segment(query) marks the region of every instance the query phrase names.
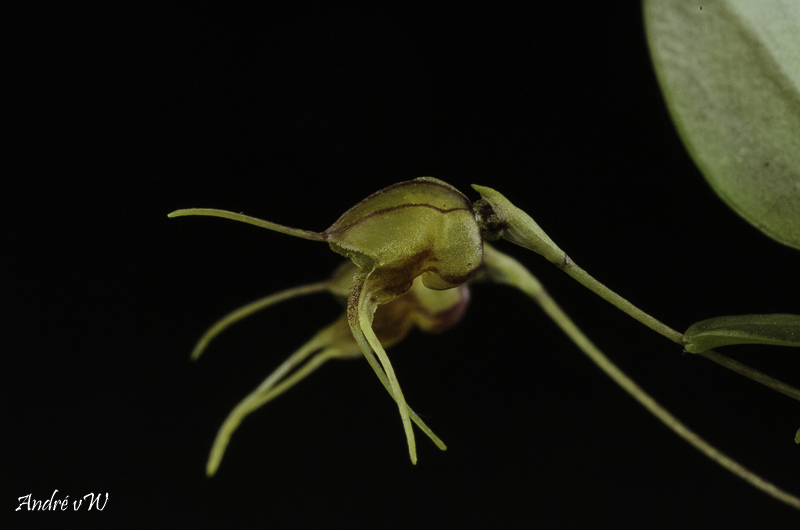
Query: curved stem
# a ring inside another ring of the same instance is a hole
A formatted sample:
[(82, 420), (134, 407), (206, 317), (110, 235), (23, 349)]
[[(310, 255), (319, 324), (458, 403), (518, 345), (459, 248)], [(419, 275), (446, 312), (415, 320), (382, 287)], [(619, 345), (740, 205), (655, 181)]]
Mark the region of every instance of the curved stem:
[[(564, 264), (560, 268), (583, 285), (627, 314), (663, 336), (682, 346), (685, 345), (682, 334), (659, 321), (632, 304), (627, 300), (609, 289), (569, 259), (565, 253)], [(737, 373), (796, 400), (800, 401), (800, 390), (749, 366), (713, 350), (709, 350), (697, 354)]]
[(749, 470), (708, 443), (665, 409), (615, 365), (593, 344), (571, 320), (548, 294), (535, 277), (514, 259), (490, 248), (486, 255), (486, 266), (494, 270), (489, 274), (492, 280), (514, 286), (530, 296), (578, 347), (602, 370), (621, 387), (670, 429), (713, 461), (774, 498), (800, 510), (800, 498), (788, 493)]
[[(569, 259), (566, 253), (558, 247), (529, 215), (515, 206), (496, 190), (482, 186), (472, 185), (482, 195), (483, 199), (475, 203), (476, 214), (488, 239), (500, 237), (540, 254), (596, 294), (651, 329), (684, 347), (683, 335), (662, 323), (632, 304), (598, 281)], [(752, 368), (713, 351), (707, 351), (703, 356), (742, 375), (795, 399), (800, 400), (800, 390), (775, 379)]]

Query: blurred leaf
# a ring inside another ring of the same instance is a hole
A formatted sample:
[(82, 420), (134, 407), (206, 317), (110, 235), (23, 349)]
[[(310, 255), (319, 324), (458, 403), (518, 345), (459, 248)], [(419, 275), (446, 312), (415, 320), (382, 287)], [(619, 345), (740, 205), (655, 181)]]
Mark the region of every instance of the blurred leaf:
[(719, 196), (745, 219), (771, 237), (794, 248), (800, 248), (800, 0), (713, 0), (696, 2), (685, 0), (644, 0), (644, 11), (647, 36), (656, 73), (672, 118), (687, 149), (704, 176)]
[(800, 316), (785, 314), (769, 314), (767, 315), (743, 315), (718, 317), (702, 321), (690, 326), (683, 336), (687, 352), (698, 353), (721, 346), (739, 344), (762, 344), (800, 347)]

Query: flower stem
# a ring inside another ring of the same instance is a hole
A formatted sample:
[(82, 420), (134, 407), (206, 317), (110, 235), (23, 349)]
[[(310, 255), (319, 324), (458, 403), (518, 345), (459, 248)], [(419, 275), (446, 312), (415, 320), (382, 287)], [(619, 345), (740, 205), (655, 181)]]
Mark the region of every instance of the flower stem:
[(555, 302), (532, 274), (514, 259), (487, 246), (485, 255), (486, 275), (488, 280), (513, 286), (521, 290), (535, 301), (544, 311), (581, 350), (586, 355), (615, 382), (670, 429), (713, 461), (774, 498), (788, 505), (800, 510), (800, 498), (785, 491), (746, 468), (711, 445), (684, 424), (663, 407), (623, 372), (593, 344)]
[[(502, 238), (540, 254), (596, 294), (651, 329), (685, 348), (683, 335), (641, 310), (598, 281), (572, 261), (564, 251), (560, 249), (529, 215), (515, 206), (506, 198), (495, 190), (482, 186), (472, 185), (481, 194), (482, 199), (474, 203), (475, 215), (481, 225), (485, 240)], [(716, 352), (709, 350), (700, 355), (740, 374), (795, 399), (800, 400), (800, 390), (775, 379), (765, 374)]]
[[(564, 264), (561, 268), (573, 278), (596, 294), (641, 323), (665, 337), (682, 346), (686, 345), (681, 334), (643, 311), (605, 286), (568, 258), (565, 253)], [(800, 401), (800, 390), (749, 366), (713, 350), (710, 350), (697, 354), (737, 373), (796, 400)]]
[(560, 268), (574, 279), (602, 298), (651, 329), (665, 337), (681, 345), (685, 344), (681, 334), (643, 311), (601, 283), (572, 261), (565, 253), (563, 264)]

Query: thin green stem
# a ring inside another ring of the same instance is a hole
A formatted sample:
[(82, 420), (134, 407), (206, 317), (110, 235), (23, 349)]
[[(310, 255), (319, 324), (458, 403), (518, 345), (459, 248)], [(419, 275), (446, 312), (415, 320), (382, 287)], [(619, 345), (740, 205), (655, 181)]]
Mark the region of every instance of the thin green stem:
[[(686, 346), (682, 334), (659, 321), (632, 304), (627, 300), (609, 289), (569, 259), (565, 254), (564, 264), (560, 267), (574, 279), (607, 301), (627, 314), (663, 336), (682, 346)], [(796, 400), (800, 401), (800, 390), (747, 365), (713, 350), (710, 350), (697, 354), (737, 373)]]
[(707, 359), (755, 381), (796, 400), (800, 401), (800, 390), (738, 361), (719, 353), (714, 350), (707, 350), (707, 351), (697, 354)]
[(575, 325), (553, 300), (542, 289), (534, 298), (548, 315), (588, 357), (621, 387), (675, 433), (718, 464), (774, 498), (800, 510), (800, 498), (785, 491), (746, 468), (711, 445), (681, 422), (648, 394), (607, 358)]
[(515, 260), (490, 248), (486, 255), (486, 266), (490, 269), (489, 278), (494, 281), (511, 285), (521, 290), (537, 302), (544, 311), (581, 350), (585, 354), (614, 381), (670, 429), (713, 461), (774, 498), (800, 510), (800, 498), (788, 493), (749, 470), (711, 445), (681, 422), (648, 394), (606, 357), (579, 329), (548, 294), (535, 277)]
[[(496, 190), (482, 186), (472, 185), (482, 196), (482, 200), (475, 203), (475, 211), (487, 239), (501, 237), (511, 242), (540, 254), (589, 289), (627, 314), (663, 336), (684, 347), (683, 335), (644, 312), (602, 284), (573, 262), (549, 237), (529, 215), (515, 206)], [(708, 351), (703, 356), (742, 375), (767, 386), (792, 398), (800, 400), (800, 390), (768, 376), (748, 366), (728, 358), (720, 353)]]
[(676, 343), (683, 345), (682, 334), (671, 328), (640, 309), (621, 296), (605, 286), (576, 264), (564, 253), (563, 264), (559, 265), (561, 269), (577, 281), (605, 300), (646, 326)]

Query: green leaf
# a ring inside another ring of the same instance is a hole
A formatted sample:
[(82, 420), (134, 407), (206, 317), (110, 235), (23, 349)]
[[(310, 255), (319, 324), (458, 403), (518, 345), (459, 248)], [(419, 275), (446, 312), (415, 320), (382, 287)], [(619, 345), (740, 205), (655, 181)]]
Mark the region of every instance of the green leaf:
[(800, 249), (800, 0), (713, 0), (694, 2), (683, 0), (644, 0), (645, 25), (652, 59), (670, 114), (688, 151), (711, 186), (726, 203), (749, 222), (771, 237), (787, 245)]
[(699, 353), (721, 346), (739, 344), (762, 344), (800, 347), (800, 316), (785, 314), (769, 314), (765, 315), (745, 315), (717, 317), (699, 322), (689, 327), (682, 339), (686, 342), (685, 349), (691, 353)]

